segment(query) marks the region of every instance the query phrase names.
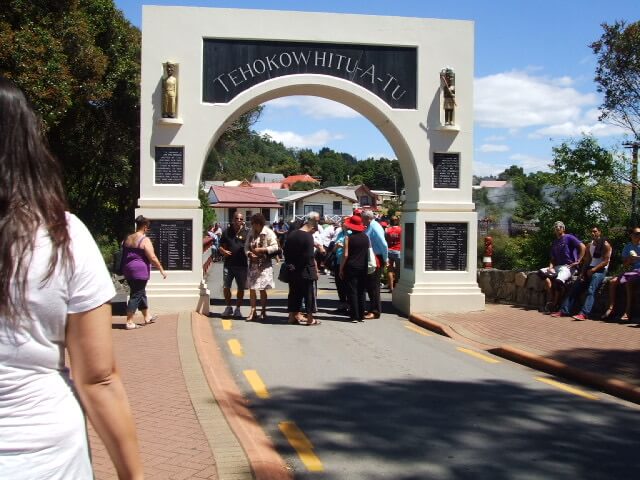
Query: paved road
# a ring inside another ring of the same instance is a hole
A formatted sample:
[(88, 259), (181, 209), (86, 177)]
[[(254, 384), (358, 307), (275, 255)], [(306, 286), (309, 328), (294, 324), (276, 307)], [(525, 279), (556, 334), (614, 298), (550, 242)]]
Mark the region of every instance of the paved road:
[(281, 284), (270, 296), (270, 320), (266, 323), (222, 321), (219, 282), (221, 265), (215, 265), (209, 276), (213, 300), (211, 323), (237, 383), (251, 402), (254, 413), (299, 478), (348, 479), (508, 479), (588, 479), (635, 478), (640, 470), (640, 417), (637, 406), (500, 359), (422, 330), (387, 308), (382, 318), (355, 325), (327, 312), (335, 306), (335, 293), (330, 277), (321, 277), (318, 318), (324, 322), (319, 327), (286, 326), (286, 291)]

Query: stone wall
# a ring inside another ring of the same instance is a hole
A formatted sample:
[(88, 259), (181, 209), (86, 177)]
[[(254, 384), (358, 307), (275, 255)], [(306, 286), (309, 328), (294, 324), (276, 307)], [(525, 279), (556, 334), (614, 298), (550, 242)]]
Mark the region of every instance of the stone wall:
[[(531, 272), (491, 269), (480, 269), (478, 273), (478, 283), (488, 303), (502, 303), (543, 310), (546, 300), (546, 294), (544, 288), (544, 282), (535, 271)], [(592, 316), (598, 319), (604, 312), (608, 304), (609, 282), (611, 277), (607, 277), (597, 293)], [(620, 314), (624, 308), (625, 296), (625, 289), (618, 287), (617, 292), (616, 309)], [(640, 297), (637, 293), (637, 287), (634, 296), (634, 311), (640, 315)], [(584, 299), (584, 292), (575, 304), (578, 309), (581, 305)]]

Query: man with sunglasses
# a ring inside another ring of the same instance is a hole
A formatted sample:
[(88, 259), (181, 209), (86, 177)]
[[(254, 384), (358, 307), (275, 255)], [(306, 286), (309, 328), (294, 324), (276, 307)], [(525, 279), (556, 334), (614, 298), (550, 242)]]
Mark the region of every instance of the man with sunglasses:
[(576, 320), (585, 320), (589, 318), (593, 308), (596, 293), (602, 284), (606, 275), (611, 255), (612, 249), (611, 245), (608, 240), (602, 237), (602, 233), (599, 227), (595, 226), (591, 230), (592, 239), (586, 252), (580, 277), (573, 285), (569, 293), (563, 302), (559, 312), (552, 313), (551, 317), (566, 317), (571, 315), (576, 300), (585, 287), (587, 288), (587, 294), (585, 300), (579, 313), (572, 317)]
[[(244, 250), (246, 240), (248, 231), (245, 226), (244, 215), (236, 211), (233, 217), (233, 222), (224, 232), (221, 237), (219, 251), (224, 256), (223, 277), (223, 291), (226, 307), (222, 315), (224, 317), (242, 318), (242, 314), (240, 309), (243, 299), (246, 286), (248, 271), (247, 257)], [(235, 310), (231, 305), (231, 286), (235, 278), (237, 288), (236, 303)]]
[(631, 241), (625, 245), (622, 252), (623, 266), (630, 269), (617, 277), (611, 279), (609, 286), (609, 305), (602, 319), (610, 319), (615, 309), (616, 297), (616, 291), (619, 284), (625, 286), (626, 298), (625, 310), (620, 319), (623, 321), (631, 321), (632, 315), (633, 285), (640, 282), (640, 226), (636, 226), (630, 230)]

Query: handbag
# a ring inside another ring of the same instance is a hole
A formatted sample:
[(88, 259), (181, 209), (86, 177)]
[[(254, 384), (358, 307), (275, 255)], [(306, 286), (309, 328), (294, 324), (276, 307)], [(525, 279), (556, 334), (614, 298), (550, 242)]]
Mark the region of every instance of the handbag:
[(368, 274), (372, 274), (376, 271), (377, 265), (377, 260), (374, 252), (370, 242), (368, 250), (367, 265), (367, 272)]
[(291, 276), (294, 269), (294, 266), (290, 264), (283, 262), (280, 267), (280, 268), (278, 276), (278, 280), (284, 283), (290, 283), (291, 279)]
[(122, 271), (124, 262), (124, 240), (121, 244), (119, 249), (115, 252), (113, 256), (112, 269), (113, 273), (117, 275), (122, 275)]

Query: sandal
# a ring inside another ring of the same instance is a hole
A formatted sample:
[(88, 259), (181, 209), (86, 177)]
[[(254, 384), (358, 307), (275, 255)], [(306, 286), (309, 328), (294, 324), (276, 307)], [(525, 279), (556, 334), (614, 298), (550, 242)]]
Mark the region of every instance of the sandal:
[(144, 322), (145, 325), (151, 324), (156, 322), (158, 318), (158, 316), (157, 315), (153, 315), (149, 320)]
[(142, 328), (141, 325), (139, 325), (135, 323), (126, 323), (125, 329), (130, 330)]
[(313, 319), (312, 322), (308, 322), (303, 325), (307, 326), (316, 326), (321, 324), (321, 322), (319, 320)]
[(632, 320), (631, 315), (625, 312), (620, 318), (620, 321), (624, 322), (628, 322)]
[(250, 322), (255, 321), (257, 316), (255, 311), (253, 311), (249, 313), (249, 314), (245, 319), (246, 322)]
[(268, 317), (267, 318), (267, 313), (266, 311), (262, 311), (260, 315), (260, 316), (261, 321), (266, 321)]
[(613, 308), (611, 307), (609, 307), (601, 317), (601, 319), (605, 320), (610, 318), (613, 312)]

